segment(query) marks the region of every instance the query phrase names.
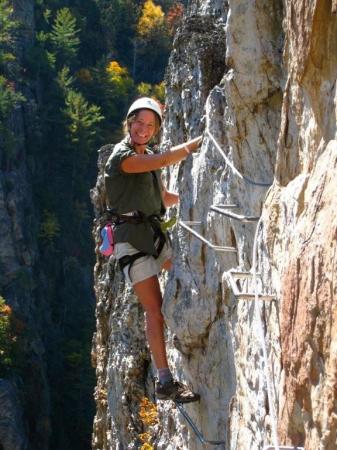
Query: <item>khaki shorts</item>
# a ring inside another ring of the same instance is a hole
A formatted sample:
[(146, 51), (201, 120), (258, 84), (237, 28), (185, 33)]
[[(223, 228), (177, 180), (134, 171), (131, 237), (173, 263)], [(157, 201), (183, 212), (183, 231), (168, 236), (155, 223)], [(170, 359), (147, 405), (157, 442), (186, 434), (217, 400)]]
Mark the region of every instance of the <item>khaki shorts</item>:
[[(160, 273), (161, 270), (164, 263), (172, 257), (172, 248), (167, 240), (160, 254), (157, 259), (151, 255), (147, 255), (137, 259), (133, 263), (129, 273), (129, 265), (125, 266), (123, 270), (125, 277), (125, 279), (133, 285), (137, 283)], [(128, 243), (115, 243), (114, 254), (117, 260), (127, 255), (132, 255), (140, 251), (136, 249), (130, 244)]]

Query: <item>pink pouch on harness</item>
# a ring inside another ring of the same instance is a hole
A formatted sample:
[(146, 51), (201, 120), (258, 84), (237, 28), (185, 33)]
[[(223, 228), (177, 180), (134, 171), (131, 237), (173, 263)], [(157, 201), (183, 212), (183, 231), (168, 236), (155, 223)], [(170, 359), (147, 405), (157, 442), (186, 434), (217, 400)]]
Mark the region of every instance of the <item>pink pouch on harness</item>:
[(113, 226), (112, 224), (109, 224), (105, 225), (100, 234), (101, 234), (102, 242), (99, 248), (99, 251), (105, 256), (110, 256), (113, 254), (114, 248), (113, 230)]

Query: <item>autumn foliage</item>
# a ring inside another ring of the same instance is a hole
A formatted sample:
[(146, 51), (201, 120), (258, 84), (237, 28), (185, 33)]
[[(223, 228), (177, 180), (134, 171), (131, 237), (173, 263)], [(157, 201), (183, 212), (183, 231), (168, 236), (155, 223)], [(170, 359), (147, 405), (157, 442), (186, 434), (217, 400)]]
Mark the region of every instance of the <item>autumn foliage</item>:
[(141, 16), (138, 22), (137, 31), (141, 37), (145, 37), (150, 34), (154, 30), (160, 28), (164, 23), (164, 13), (161, 7), (154, 4), (152, 0), (148, 0), (144, 3)]
[(170, 8), (166, 16), (166, 21), (169, 29), (171, 33), (174, 33), (179, 25), (180, 25), (183, 15), (184, 11), (184, 6), (181, 2), (177, 2)]
[(140, 407), (139, 416), (140, 420), (143, 424), (146, 430), (146, 431), (138, 436), (143, 443), (141, 450), (154, 450), (150, 443), (151, 437), (151, 427), (158, 423), (158, 414), (157, 410), (156, 405), (151, 402), (148, 398), (144, 397), (140, 403)]

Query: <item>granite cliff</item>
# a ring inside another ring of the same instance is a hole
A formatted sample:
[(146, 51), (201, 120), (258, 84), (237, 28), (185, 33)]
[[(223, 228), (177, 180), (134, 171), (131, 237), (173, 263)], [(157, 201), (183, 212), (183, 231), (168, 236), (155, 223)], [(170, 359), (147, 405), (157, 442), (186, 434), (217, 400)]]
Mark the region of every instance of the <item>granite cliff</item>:
[[(309, 0), (207, 1), (191, 0), (182, 26), (177, 32), (167, 74), (167, 108), (163, 138), (163, 148), (204, 132), (204, 140), (200, 152), (165, 174), (168, 185), (180, 193), (179, 220), (202, 222), (192, 228), (217, 246), (232, 247), (235, 251), (219, 252), (207, 246), (179, 224), (173, 231), (175, 258), (173, 271), (162, 279), (170, 363), (177, 377), (191, 384), (201, 395), (201, 403), (187, 406), (188, 413), (206, 438), (224, 441), (221, 448), (237, 450), (260, 450), (270, 445), (297, 445), (309, 450), (334, 450), (337, 445), (337, 399), (336, 256), (337, 222), (335, 211), (337, 148), (336, 137), (337, 3), (330, 0)], [(93, 359), (97, 373), (96, 401), (97, 405), (93, 439), (93, 449), (141, 449), (145, 431), (148, 445), (160, 449), (199, 449), (204, 448), (177, 409), (170, 403), (158, 403), (158, 419), (146, 422), (141, 412), (144, 396), (154, 400), (151, 362), (144, 338), (142, 312), (130, 288), (126, 286), (112, 257), (108, 262), (97, 255), (95, 282), (97, 301), (97, 331), (94, 338)], [(98, 242), (99, 218), (104, 209), (103, 164), (113, 147), (105, 146), (99, 152), (99, 178), (91, 194), (97, 217), (93, 234)], [(229, 211), (246, 220), (220, 214), (210, 207), (214, 205), (237, 205)], [(252, 294), (257, 283), (262, 298), (257, 301), (248, 296), (235, 295), (239, 289)], [(227, 164), (215, 141), (236, 170)], [(228, 271), (242, 272), (238, 280)]]

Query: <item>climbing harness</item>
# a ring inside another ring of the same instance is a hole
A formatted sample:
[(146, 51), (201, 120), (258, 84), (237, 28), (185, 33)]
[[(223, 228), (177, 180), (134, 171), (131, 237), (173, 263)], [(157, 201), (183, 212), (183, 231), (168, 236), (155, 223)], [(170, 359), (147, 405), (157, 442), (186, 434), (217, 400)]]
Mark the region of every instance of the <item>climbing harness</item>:
[[(156, 254), (152, 256), (156, 259), (159, 257), (168, 238), (168, 235), (167, 238), (161, 228), (161, 222), (159, 217), (155, 216), (151, 216), (146, 219), (150, 222), (154, 233), (153, 238)], [(138, 252), (132, 255), (126, 255), (119, 259), (119, 266), (124, 274), (124, 268), (128, 266), (128, 275), (130, 279), (130, 271), (135, 261), (145, 256), (148, 256), (148, 254), (143, 252)]]
[(112, 210), (107, 209), (103, 214), (101, 218), (101, 222), (105, 225), (100, 229), (101, 243), (99, 249), (100, 253), (104, 256), (108, 257), (112, 255), (114, 251), (114, 229), (116, 226), (126, 222), (133, 223), (141, 223), (136, 211), (121, 215)]
[(247, 182), (252, 185), (266, 187), (268, 187), (272, 185), (272, 183), (261, 182), (257, 182), (240, 173), (229, 159), (216, 140), (213, 135), (210, 131), (208, 125), (206, 128), (206, 132), (217, 149), (225, 160), (228, 166), (231, 168), (233, 173), (235, 174), (241, 179)]
[[(153, 237), (156, 253), (153, 258), (157, 259), (161, 252), (166, 242), (169, 238), (162, 226), (163, 222), (159, 215), (153, 215), (147, 216), (140, 211), (134, 211), (124, 214), (119, 214), (114, 210), (108, 209), (105, 213), (105, 217), (107, 218), (108, 222), (101, 231), (101, 235), (103, 240), (100, 250), (103, 255), (110, 256), (113, 250), (112, 241), (109, 248), (110, 238), (113, 242), (113, 227), (116, 227), (125, 223), (138, 224), (149, 222), (153, 231)], [(134, 262), (138, 259), (149, 255), (146, 253), (142, 252), (138, 252), (132, 255), (126, 255), (119, 259), (118, 262), (121, 270), (124, 274), (124, 268), (128, 266), (128, 275), (130, 275), (130, 271)], [(171, 225), (164, 222), (167, 228)], [(111, 238), (109, 235), (109, 228), (111, 232)]]
[(122, 272), (123, 274), (124, 272), (124, 268), (128, 266), (128, 276), (130, 280), (130, 271), (135, 261), (145, 256), (148, 256), (148, 254), (143, 252), (138, 252), (132, 255), (126, 255), (122, 257), (118, 260), (119, 265)]

